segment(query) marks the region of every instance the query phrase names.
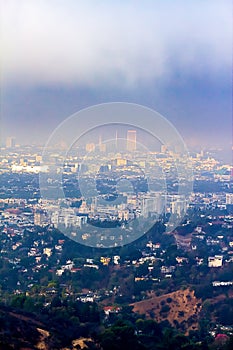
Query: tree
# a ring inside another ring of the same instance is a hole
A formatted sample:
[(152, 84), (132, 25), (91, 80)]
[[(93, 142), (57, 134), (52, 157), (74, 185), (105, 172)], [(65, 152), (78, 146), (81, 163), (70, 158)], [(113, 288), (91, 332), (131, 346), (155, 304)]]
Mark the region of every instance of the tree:
[(106, 330), (105, 331), (100, 337), (101, 341), (101, 345), (103, 349), (104, 350), (121, 350), (125, 349), (144, 350), (145, 348), (138, 340), (137, 336), (135, 334), (135, 330), (132, 324), (129, 324), (131, 323), (120, 320), (113, 325), (113, 326)]

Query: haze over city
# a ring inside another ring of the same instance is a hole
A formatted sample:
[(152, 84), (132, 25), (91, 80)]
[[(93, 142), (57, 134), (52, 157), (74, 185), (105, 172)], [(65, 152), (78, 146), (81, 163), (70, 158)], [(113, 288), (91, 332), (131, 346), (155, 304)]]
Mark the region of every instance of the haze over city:
[(231, 75), (232, 65), (231, 54), (232, 36), (231, 21), (232, 6), (230, 1), (201, 1), (189, 2), (181, 0), (177, 1), (148, 1), (146, 5), (139, 1), (106, 1), (95, 3), (88, 1), (20, 1), (13, 1), (2, 1), (1, 35), (2, 61), (1, 92), (1, 123), (2, 143), (9, 136), (14, 136), (18, 144), (44, 144), (56, 126), (76, 111), (96, 104), (117, 101), (142, 104), (157, 111), (169, 120), (178, 130), (189, 147), (222, 148), (226, 151), (227, 159), (231, 159), (232, 129), (232, 118), (231, 114), (232, 96)]

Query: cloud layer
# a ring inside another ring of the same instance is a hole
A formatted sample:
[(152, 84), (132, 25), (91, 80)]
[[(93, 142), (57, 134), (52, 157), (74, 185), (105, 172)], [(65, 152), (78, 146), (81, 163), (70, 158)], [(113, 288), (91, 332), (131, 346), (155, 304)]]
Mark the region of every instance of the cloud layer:
[(9, 84), (50, 85), (61, 84), (66, 86), (73, 85), (94, 87), (103, 84), (113, 86), (133, 86), (156, 79), (168, 79), (179, 70), (188, 74), (201, 74), (206, 71), (211, 75), (218, 75), (231, 68), (231, 44), (232, 40), (231, 25), (231, 1), (225, 0), (204, 0), (188, 1), (182, 0), (170, 1), (118, 1), (30, 0), (2, 0), (2, 26), (1, 30), (2, 64), (3, 77)]

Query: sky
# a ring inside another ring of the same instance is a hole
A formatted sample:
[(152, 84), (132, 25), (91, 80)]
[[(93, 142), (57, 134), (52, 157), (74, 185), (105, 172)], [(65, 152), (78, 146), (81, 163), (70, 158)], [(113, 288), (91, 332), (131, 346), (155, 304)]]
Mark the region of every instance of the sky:
[(111, 0), (1, 0), (1, 28), (0, 32), (1, 64), (1, 135), (3, 140), (8, 136), (15, 136), (17, 143), (44, 143), (56, 127), (69, 116), (82, 109), (97, 104), (109, 102), (127, 102), (140, 104), (155, 110), (169, 120), (177, 129), (189, 147), (219, 147), (230, 151), (232, 143), (232, 9), (231, 0), (148, 0), (144, 1), (122, 0), (115, 1)]

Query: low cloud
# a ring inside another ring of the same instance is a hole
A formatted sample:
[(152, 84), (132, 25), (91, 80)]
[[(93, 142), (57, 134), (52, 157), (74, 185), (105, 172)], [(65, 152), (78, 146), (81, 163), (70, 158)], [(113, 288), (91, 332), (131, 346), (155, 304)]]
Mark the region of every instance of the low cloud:
[(153, 1), (121, 1), (29, 0), (3, 0), (2, 5), (1, 34), (2, 68), (3, 81), (15, 85), (41, 85), (88, 86), (93, 87), (101, 85), (132, 87), (154, 80), (167, 80), (179, 70), (188, 74), (202, 74), (207, 72), (211, 75), (218, 75), (231, 68), (232, 20), (231, 16), (232, 10), (231, 1), (225, 0), (205, 0), (187, 1), (183, 0)]

